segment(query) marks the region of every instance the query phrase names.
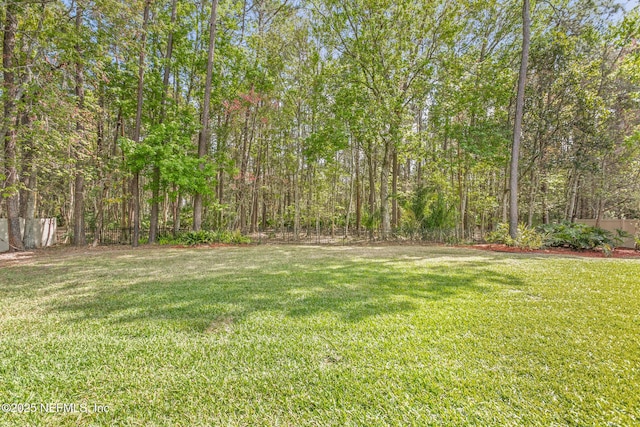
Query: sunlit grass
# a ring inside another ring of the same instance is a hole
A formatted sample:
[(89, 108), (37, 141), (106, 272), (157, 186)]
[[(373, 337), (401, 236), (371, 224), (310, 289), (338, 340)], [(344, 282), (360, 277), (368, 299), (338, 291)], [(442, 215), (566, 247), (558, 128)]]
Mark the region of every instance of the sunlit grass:
[[(326, 247), (260, 246), (206, 249), (148, 249), (47, 254), (0, 269), (0, 403), (71, 403), (87, 405), (88, 412), (0, 413), (0, 425), (369, 425), (632, 425), (640, 423), (640, 262), (633, 260), (559, 258), (482, 252), (440, 247)], [(109, 413), (92, 413), (93, 404), (108, 406)]]

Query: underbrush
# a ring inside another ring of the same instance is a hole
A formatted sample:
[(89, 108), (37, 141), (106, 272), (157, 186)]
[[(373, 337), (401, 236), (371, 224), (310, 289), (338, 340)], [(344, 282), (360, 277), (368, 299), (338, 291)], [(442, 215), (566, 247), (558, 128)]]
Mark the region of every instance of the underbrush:
[(239, 231), (230, 231), (226, 230), (218, 231), (208, 231), (202, 230), (200, 231), (192, 231), (181, 234), (175, 237), (171, 236), (163, 237), (159, 238), (159, 244), (163, 245), (178, 244), (192, 246), (203, 244), (223, 243), (224, 244), (244, 244), (251, 243), (250, 238), (241, 234)]
[(549, 247), (568, 247), (575, 250), (588, 250), (601, 249), (608, 255), (614, 248), (622, 243), (622, 239), (630, 236), (622, 230), (618, 230), (615, 234), (601, 228), (580, 223), (573, 223), (566, 221), (565, 222), (554, 224), (547, 224), (539, 226), (536, 230), (547, 235), (545, 245)]
[(517, 236), (514, 240), (509, 233), (509, 225), (506, 223), (499, 223), (497, 229), (486, 236), (486, 240), (491, 243), (501, 243), (509, 246), (532, 250), (544, 248), (545, 236), (534, 229), (530, 228), (523, 224), (519, 224), (518, 229)]
[(514, 240), (509, 234), (509, 226), (505, 223), (498, 224), (497, 229), (487, 235), (486, 240), (490, 243), (501, 243), (509, 246), (532, 250), (548, 247), (564, 247), (576, 250), (601, 250), (606, 254), (611, 254), (614, 248), (622, 243), (622, 239), (631, 236), (619, 229), (615, 234), (601, 228), (579, 223), (573, 223), (566, 221), (559, 223), (542, 225), (535, 228), (528, 227), (523, 224), (519, 224), (517, 236)]

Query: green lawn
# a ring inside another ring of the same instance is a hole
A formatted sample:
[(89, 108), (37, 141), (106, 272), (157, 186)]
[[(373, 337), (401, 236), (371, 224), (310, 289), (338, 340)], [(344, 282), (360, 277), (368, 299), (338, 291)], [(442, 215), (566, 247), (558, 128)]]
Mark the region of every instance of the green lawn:
[[(0, 413), (0, 425), (119, 425), (128, 426), (267, 425), (272, 426), (481, 425), (597, 425), (640, 425), (640, 260), (587, 259), (508, 254), (439, 247), (323, 247), (259, 246), (204, 249), (155, 249), (52, 252), (0, 268), (0, 403), (39, 405), (32, 413)], [(39, 404), (76, 404), (77, 412), (69, 413)], [(108, 406), (108, 413), (93, 413), (93, 405)]]

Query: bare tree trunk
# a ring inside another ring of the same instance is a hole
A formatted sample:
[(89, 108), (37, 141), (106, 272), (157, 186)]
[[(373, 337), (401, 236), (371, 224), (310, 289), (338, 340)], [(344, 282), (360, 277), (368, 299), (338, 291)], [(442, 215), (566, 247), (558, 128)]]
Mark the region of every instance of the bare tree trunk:
[[(199, 167), (201, 171), (205, 169), (202, 162), (207, 152), (209, 137), (209, 114), (213, 67), (215, 48), (217, 10), (218, 0), (212, 0), (212, 4), (209, 25), (210, 32), (208, 54), (207, 67), (201, 124), (201, 130), (199, 135), (198, 150), (198, 156), (201, 160)], [(200, 231), (202, 224), (202, 214), (203, 204), (202, 193), (197, 192), (194, 197), (193, 231)]]
[(354, 184), (353, 179), (351, 179), (350, 182), (348, 198), (346, 211), (345, 218), (345, 224), (344, 237), (347, 238), (349, 234), (349, 229), (350, 219), (353, 202)]
[(528, 227), (532, 227), (533, 223), (534, 209), (535, 207), (536, 191), (538, 187), (535, 172), (535, 164), (531, 169), (530, 178), (530, 182), (528, 204), (528, 212), (527, 223)]
[[(111, 178), (111, 172), (104, 173), (104, 160), (108, 158), (109, 152), (114, 152), (117, 144), (119, 130), (121, 119), (121, 113), (119, 110), (116, 121), (116, 127), (114, 135), (113, 147), (110, 151), (109, 145), (104, 144), (105, 136), (102, 112), (99, 116), (97, 130), (97, 161), (96, 163), (100, 165), (99, 170), (99, 181), (101, 188), (97, 195), (95, 204), (96, 208), (96, 223), (93, 243), (91, 244), (95, 247), (100, 243), (104, 225), (104, 201), (108, 195), (109, 185)], [(101, 94), (99, 103), (101, 110), (104, 109), (104, 96)]]
[(252, 199), (251, 219), (250, 232), (256, 232), (257, 230), (259, 206), (259, 198), (261, 183), (261, 174), (263, 151), (263, 140), (259, 135), (258, 153), (255, 168), (255, 179), (253, 184)]
[(541, 200), (542, 210), (543, 224), (549, 224), (550, 222), (549, 209), (547, 203), (547, 187), (546, 178), (544, 177), (542, 178), (541, 189)]
[(504, 177), (504, 181), (502, 189), (502, 203), (501, 222), (505, 224), (508, 220), (509, 198), (509, 190), (508, 186), (509, 174), (509, 164), (505, 165)]
[(606, 159), (602, 158), (599, 183), (599, 188), (596, 193), (597, 195), (597, 203), (596, 222), (595, 226), (600, 227), (605, 211), (605, 202), (604, 193), (605, 195), (606, 175), (607, 177), (606, 170), (607, 166), (606, 163)]
[(372, 240), (374, 229), (373, 231), (374, 218), (376, 213), (375, 204), (375, 173), (376, 167), (374, 157), (373, 149), (370, 145), (370, 152), (368, 156), (368, 161), (369, 165), (368, 169), (369, 181), (369, 200), (370, 226), (369, 235)]
[[(249, 120), (251, 116), (251, 108), (249, 105), (245, 113), (245, 118), (243, 130), (243, 139), (241, 155), (240, 179), (239, 181), (237, 198), (238, 202), (238, 209), (239, 227), (242, 232), (245, 232), (246, 226), (246, 183), (247, 167), (250, 154), (251, 141), (249, 135)], [(295, 187), (295, 181), (296, 175), (294, 172), (294, 189)]]
[[(20, 217), (24, 218), (25, 224), (23, 241), (25, 249), (33, 249), (39, 246), (36, 240), (35, 218), (36, 202), (37, 175), (34, 158), (35, 147), (31, 138), (23, 149), (23, 190), (21, 190), (20, 203), (21, 203), (20, 212)], [(31, 125), (30, 111), (26, 110), (22, 115), (21, 127), (28, 129)]]
[(173, 207), (172, 215), (173, 217), (173, 230), (174, 238), (179, 233), (180, 229), (181, 196), (178, 190), (176, 185), (174, 183), (173, 191), (176, 195), (175, 199), (172, 201)]
[(399, 218), (398, 217), (398, 205), (397, 196), (398, 178), (398, 174), (399, 170), (398, 163), (397, 147), (394, 147), (393, 151), (392, 166), (392, 220), (391, 224), (394, 229), (398, 227)]
[[(84, 68), (82, 62), (82, 48), (78, 43), (75, 47), (77, 58), (75, 66), (75, 91), (78, 111), (80, 115), (76, 123), (76, 129), (78, 141), (76, 145), (76, 154), (73, 213), (74, 219), (74, 226), (73, 241), (75, 246), (82, 246), (86, 245), (85, 227), (84, 218), (84, 178), (82, 154), (83, 148), (85, 142), (84, 125), (82, 117), (82, 112), (84, 108)], [(84, 10), (78, 1), (76, 8), (76, 15), (75, 26), (77, 37), (81, 38), (82, 22)]]
[(389, 238), (391, 227), (388, 202), (389, 194), (388, 188), (389, 186), (389, 176), (391, 165), (391, 152), (393, 149), (393, 143), (390, 139), (385, 141), (383, 160), (381, 167), (381, 176), (380, 199), (380, 208), (382, 228), (381, 230), (383, 239)]
[(356, 221), (355, 226), (357, 235), (360, 236), (361, 220), (361, 213), (362, 203), (361, 196), (360, 173), (360, 153), (359, 142), (360, 141), (356, 140), (355, 165), (355, 183), (356, 205)]
[(520, 147), (520, 142), (522, 130), (522, 123), (524, 112), (524, 99), (527, 73), (529, 48), (530, 42), (530, 33), (529, 0), (523, 0), (523, 10), (522, 8), (523, 26), (522, 58), (519, 74), (515, 116), (513, 142), (511, 155), (510, 178), (510, 187), (509, 232), (511, 237), (515, 239), (517, 237), (518, 215), (518, 178)]
[[(134, 133), (134, 143), (138, 144), (140, 140), (141, 130), (142, 111), (145, 67), (146, 39), (146, 32), (149, 19), (151, 0), (147, 0), (145, 3), (139, 60), (137, 97), (137, 106)], [(139, 171), (136, 170), (133, 175), (131, 186), (132, 200), (133, 204), (132, 209), (132, 223), (133, 229), (132, 242), (132, 246), (136, 248), (139, 244), (140, 232), (140, 197), (139, 182), (140, 180)]]
[(465, 178), (466, 173), (464, 161), (462, 157), (462, 151), (459, 143), (457, 147), (458, 167), (457, 180), (459, 199), (459, 208), (460, 220), (459, 224), (460, 232), (458, 238), (464, 238), (465, 231), (466, 225), (465, 221), (466, 217), (466, 207)]
[(19, 215), (20, 205), (20, 196), (17, 188), (18, 180), (16, 147), (17, 141), (17, 135), (16, 124), (11, 122), (15, 121), (17, 89), (13, 59), (17, 26), (17, 14), (18, 2), (8, 2), (5, 9), (5, 20), (3, 40), (3, 78), (4, 112), (3, 130), (4, 141), (5, 183), (3, 191), (9, 193), (5, 196), (7, 209), (9, 248), (9, 252), (25, 250), (21, 236)]
[(575, 172), (570, 180), (571, 187), (569, 192), (568, 199), (567, 207), (565, 215), (565, 220), (569, 221), (574, 222), (578, 190), (580, 178), (577, 171), (573, 171)]

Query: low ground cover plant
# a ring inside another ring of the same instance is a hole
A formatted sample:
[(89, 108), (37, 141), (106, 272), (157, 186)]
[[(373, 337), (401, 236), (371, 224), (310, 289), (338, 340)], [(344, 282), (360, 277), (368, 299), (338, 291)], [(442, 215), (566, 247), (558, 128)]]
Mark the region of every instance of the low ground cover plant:
[(496, 230), (486, 235), (486, 240), (491, 243), (501, 243), (509, 246), (532, 250), (541, 249), (544, 245), (544, 235), (538, 232), (533, 228), (528, 227), (523, 224), (518, 224), (518, 231), (516, 239), (512, 238), (509, 233), (509, 225), (506, 223), (499, 223)]
[(230, 231), (226, 230), (218, 231), (212, 231), (202, 230), (200, 231), (192, 231), (184, 233), (174, 237), (173, 236), (163, 237), (159, 239), (159, 244), (178, 244), (192, 246), (203, 244), (212, 244), (216, 243), (231, 244), (246, 244), (251, 242), (250, 238), (241, 234), (239, 231)]
[(614, 248), (622, 243), (622, 239), (630, 236), (619, 229), (615, 234), (601, 228), (580, 223), (574, 223), (567, 221), (559, 223), (542, 225), (537, 228), (538, 232), (545, 234), (545, 246), (550, 247), (567, 247), (576, 250), (589, 250), (600, 249), (607, 253), (611, 252)]
[(580, 251), (585, 250), (601, 250), (608, 254), (612, 252), (614, 248), (620, 245), (623, 238), (632, 237), (627, 233), (619, 229), (615, 234), (601, 228), (580, 223), (565, 221), (560, 223), (544, 224), (532, 229), (521, 223), (518, 227), (518, 235), (514, 240), (509, 233), (509, 227), (507, 223), (499, 223), (495, 230), (486, 236), (486, 241), (490, 243), (501, 243), (509, 246), (532, 250), (551, 247), (562, 247)]

